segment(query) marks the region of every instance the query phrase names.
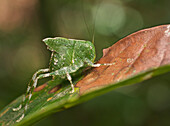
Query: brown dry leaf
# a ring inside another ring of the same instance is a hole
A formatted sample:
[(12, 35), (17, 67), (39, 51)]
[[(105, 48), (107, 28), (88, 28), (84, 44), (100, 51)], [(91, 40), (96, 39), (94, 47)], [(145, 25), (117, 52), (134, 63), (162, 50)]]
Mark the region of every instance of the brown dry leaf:
[(119, 81), (135, 75), (141, 72), (148, 70), (152, 68), (156, 68), (163, 65), (170, 64), (170, 25), (161, 25), (163, 26), (159, 26), (147, 29), (142, 30), (132, 34), (120, 40), (115, 44), (112, 46), (108, 48), (103, 50), (103, 57), (97, 62), (100, 63), (115, 63), (115, 65), (109, 66), (101, 66), (97, 68), (93, 68), (91, 72), (85, 76), (82, 80), (77, 83), (76, 86), (80, 88), (80, 94), (83, 94), (88, 91), (94, 89), (102, 87)]

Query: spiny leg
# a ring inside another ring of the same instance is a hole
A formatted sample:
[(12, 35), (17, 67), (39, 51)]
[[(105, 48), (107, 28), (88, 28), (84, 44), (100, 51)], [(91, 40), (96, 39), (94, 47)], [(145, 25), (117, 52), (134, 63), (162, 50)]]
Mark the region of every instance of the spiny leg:
[(106, 66), (115, 65), (115, 63), (108, 63), (98, 64), (100, 63), (95, 64), (88, 59), (85, 59), (85, 61), (89, 66), (94, 67)]
[[(28, 102), (31, 98), (32, 94), (31, 92), (33, 91), (31, 91), (35, 83), (37, 83), (36, 80), (35, 80), (38, 74), (44, 73), (49, 71), (49, 69), (41, 69), (37, 71), (33, 76), (28, 85), (26, 93), (23, 97), (22, 103), (18, 106), (20, 107), (14, 108), (13, 107), (13, 111), (17, 111), (21, 109), (22, 107), (22, 105), (23, 107), (26, 100), (26, 96), (29, 94)], [(24, 111), (22, 115), (16, 122), (18, 122), (22, 120), (23, 117), (24, 119), (24, 114), (27, 109), (27, 104), (25, 104)]]
[(22, 107), (23, 105), (24, 107), (24, 104), (28, 91), (29, 93), (30, 87), (31, 84), (30, 84), (32, 80), (31, 80), (28, 85), (27, 90), (24, 96), (23, 97), (21, 104), (16, 108), (11, 109), (14, 111), (19, 111)]
[(29, 101), (30, 102), (32, 95), (32, 93), (37, 86), (37, 84), (38, 80), (44, 78), (49, 77), (55, 75), (57, 75), (58, 72), (50, 72), (52, 73), (41, 74), (37, 76), (39, 77), (34, 78), (33, 83), (31, 86), (31, 88), (28, 93), (29, 94), (27, 99), (28, 99), (26, 102), (24, 109), (24, 111), (26, 111), (28, 106)]
[[(28, 99), (29, 100), (25, 100), (26, 102), (24, 109), (24, 111), (22, 115), (16, 122), (20, 122), (24, 117), (24, 114), (27, 109), (28, 105), (28, 103), (29, 103), (32, 96), (32, 93), (35, 88), (36, 88), (37, 82), (39, 79), (52, 76), (57, 75), (62, 75), (63, 71), (63, 69), (59, 69), (61, 70), (57, 70), (53, 72), (44, 74), (40, 74), (38, 77), (34, 78), (33, 77), (33, 81), (32, 79), (33, 83), (28, 93), (26, 94), (29, 94)], [(70, 81), (72, 88), (73, 89), (74, 89), (74, 85), (72, 84), (71, 77), (69, 74), (67, 74), (68, 80)], [(66, 70), (68, 69), (64, 69)], [(65, 72), (67, 73), (66, 71)]]
[(72, 91), (69, 93), (73, 93), (74, 91), (74, 86), (72, 82), (72, 79), (69, 73), (66, 73), (67, 78), (69, 81), (71, 85)]
[(37, 81), (40, 79), (47, 77), (54, 76), (55, 75), (59, 75), (59, 71), (58, 70), (50, 73), (43, 74), (40, 74), (38, 77), (34, 78), (33, 83), (31, 87), (31, 89), (30, 89), (28, 94), (29, 94), (27, 102), (25, 99), (26, 103), (24, 109), (24, 111), (20, 118), (17, 120), (16, 121), (16, 122), (20, 122), (24, 117), (25, 114), (24, 114), (27, 109), (28, 105), (28, 103), (29, 103), (32, 96), (32, 93), (34, 89), (35, 89), (37, 85)]
[(13, 111), (17, 111), (21, 109), (25, 101), (26, 97), (28, 94), (31, 88), (31, 82), (36, 78), (38, 74), (47, 72), (50, 70), (48, 69), (41, 69), (37, 71), (33, 76), (28, 85), (26, 93), (23, 97), (22, 103), (16, 108), (13, 108)]
[(98, 64), (99, 63), (91, 65), (91, 67), (95, 67), (106, 66), (114, 65), (116, 63), (110, 63)]

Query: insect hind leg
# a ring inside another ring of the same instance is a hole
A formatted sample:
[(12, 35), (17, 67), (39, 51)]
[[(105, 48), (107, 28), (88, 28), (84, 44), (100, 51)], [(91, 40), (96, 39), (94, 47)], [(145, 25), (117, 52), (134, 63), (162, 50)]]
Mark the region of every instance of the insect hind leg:
[[(24, 107), (24, 111), (21, 117), (17, 120), (16, 121), (16, 122), (20, 122), (24, 117), (24, 114), (27, 109), (28, 105), (29, 102), (32, 96), (32, 91), (33, 93), (34, 88), (36, 88), (37, 82), (38, 78), (37, 80), (37, 75), (43, 73), (47, 72), (50, 70), (48, 69), (41, 69), (37, 71), (33, 76), (28, 85), (26, 93), (23, 97), (22, 103), (18, 106), (20, 107), (14, 108), (13, 107), (13, 111), (19, 111), (22, 107), (23, 105)], [(25, 97), (29, 94), (28, 98)]]
[(13, 111), (17, 111), (21, 109), (26, 99), (26, 97), (30, 91), (31, 87), (31, 81), (35, 80), (35, 78), (36, 78), (38, 74), (47, 72), (50, 70), (48, 69), (41, 69), (37, 71), (33, 76), (28, 85), (26, 93), (23, 97), (22, 103), (16, 108), (13, 108)]
[[(53, 72), (49, 73), (41, 74), (31, 80), (33, 80), (32, 86), (31, 84), (30, 90), (27, 90), (27, 93), (28, 97), (26, 101), (25, 99), (26, 103), (24, 109), (25, 112), (27, 110), (27, 106), (30, 100), (31, 100), (32, 94), (32, 93), (37, 86), (37, 84), (38, 80), (44, 78), (49, 77), (57, 74), (55, 73), (57, 72)], [(47, 71), (46, 70), (46, 72), (47, 72)], [(28, 96), (28, 94), (29, 94), (29, 95)]]
[[(42, 78), (48, 77), (56, 75), (63, 75), (59, 73), (64, 70), (62, 68), (61, 70), (57, 70), (53, 72), (49, 73), (41, 74), (37, 76), (39, 77), (36, 77), (37, 75), (37, 73), (35, 77), (35, 73), (33, 76), (33, 77), (31, 81), (32, 81), (34, 82), (29, 85), (31, 85), (29, 89), (28, 87), (27, 90), (26, 96), (29, 94), (28, 98), (23, 101), (26, 101), (25, 108), (24, 106), (24, 111), (20, 118), (17, 120), (15, 121), (18, 122), (19, 122), (24, 118), (25, 114), (24, 114), (27, 109), (28, 105), (29, 102), (32, 96), (32, 93), (34, 89), (35, 89), (37, 85), (37, 81)], [(74, 86), (72, 82), (71, 77), (68, 73), (67, 76), (67, 77), (71, 84), (73, 90), (71, 91), (74, 91)], [(47, 71), (45, 70), (45, 72), (49, 72)]]

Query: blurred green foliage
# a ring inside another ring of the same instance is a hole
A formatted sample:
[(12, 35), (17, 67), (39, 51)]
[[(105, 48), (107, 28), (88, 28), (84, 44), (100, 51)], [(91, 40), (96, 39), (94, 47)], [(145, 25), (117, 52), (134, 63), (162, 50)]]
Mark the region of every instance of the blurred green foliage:
[[(144, 28), (164, 24), (170, 23), (170, 0), (47, 0), (23, 0), (14, 1), (10, 0), (1, 0), (0, 3), (0, 70), (0, 110), (17, 97), (26, 91), (27, 84), (33, 73), (38, 69), (48, 67), (50, 53), (41, 40), (47, 37), (63, 36), (64, 37), (80, 39), (92, 40), (93, 32), (93, 27), (95, 30), (95, 43), (98, 60), (102, 55), (102, 49), (110, 46), (117, 41), (129, 34)], [(57, 113), (35, 124), (35, 126), (57, 125), (82, 126), (88, 125), (93, 126), (113, 125), (120, 126), (140, 126), (144, 125), (155, 126), (169, 126), (170, 124), (169, 117), (170, 119), (170, 73), (163, 75), (136, 85), (118, 89), (80, 105), (65, 111)]]

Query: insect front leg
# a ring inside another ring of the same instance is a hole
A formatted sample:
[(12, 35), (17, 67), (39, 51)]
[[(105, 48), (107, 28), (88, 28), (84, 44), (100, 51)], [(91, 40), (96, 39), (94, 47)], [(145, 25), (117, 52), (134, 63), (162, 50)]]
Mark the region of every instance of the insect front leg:
[(100, 63), (95, 64), (91, 61), (89, 59), (85, 59), (85, 61), (89, 66), (94, 67), (106, 66), (115, 65), (115, 63), (108, 63), (98, 64)]

